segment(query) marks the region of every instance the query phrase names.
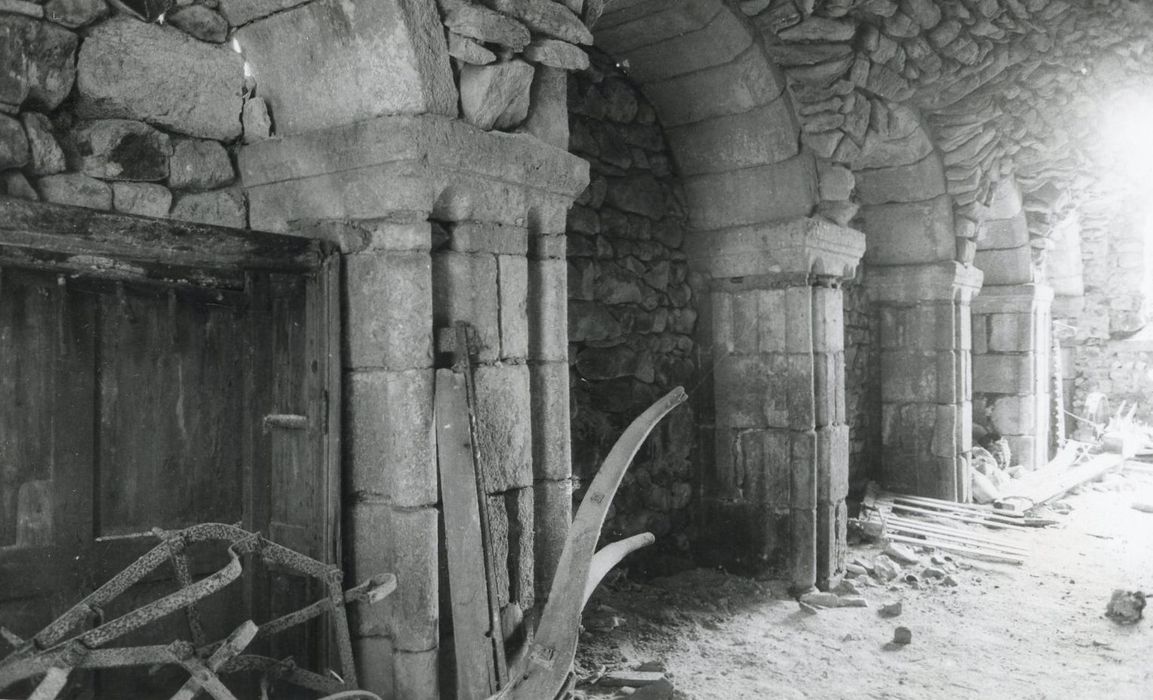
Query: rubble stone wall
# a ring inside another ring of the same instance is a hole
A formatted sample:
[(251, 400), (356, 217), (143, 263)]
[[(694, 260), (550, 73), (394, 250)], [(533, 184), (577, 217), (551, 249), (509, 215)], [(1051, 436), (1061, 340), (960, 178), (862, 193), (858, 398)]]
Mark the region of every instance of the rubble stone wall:
[(230, 147), (242, 141), (269, 137), (270, 122), (245, 75), (244, 59), (225, 42), (229, 27), (222, 14), (204, 5), (189, 5), (173, 11), (164, 25), (145, 22), (127, 12), (115, 12), (102, 0), (71, 3), (8, 2), (0, 16), (4, 47), (0, 54), (0, 176), (5, 194), (29, 199), (240, 228), (247, 227), (247, 205), (238, 185)]
[[(571, 149), (591, 164), (590, 185), (569, 212), (567, 236), (568, 251), (569, 349), (572, 403), (573, 471), (578, 499), (627, 424), (657, 398), (679, 384), (692, 390), (696, 371), (693, 334), (697, 316), (696, 300), (682, 246), (686, 224), (684, 196), (661, 124), (651, 104), (608, 56), (595, 53), (592, 68), (572, 75), (569, 84)], [(642, 568), (655, 570), (657, 553), (683, 557), (689, 548), (690, 507), (694, 497), (692, 454), (694, 445), (693, 412), (685, 404), (661, 423), (633, 463), (613, 504), (604, 534), (611, 540), (649, 530), (657, 536), (657, 545), (639, 554)]]

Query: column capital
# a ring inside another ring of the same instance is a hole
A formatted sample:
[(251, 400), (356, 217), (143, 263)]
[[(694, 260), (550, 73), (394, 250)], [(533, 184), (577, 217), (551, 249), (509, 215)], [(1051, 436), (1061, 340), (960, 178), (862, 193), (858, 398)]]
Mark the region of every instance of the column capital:
[(982, 288), (972, 302), (973, 313), (1030, 313), (1040, 310), (1048, 310), (1054, 298), (1054, 291), (1049, 285), (1033, 283), (1018, 285), (993, 285)]
[(954, 261), (924, 264), (893, 266), (870, 266), (866, 267), (865, 284), (874, 300), (884, 302), (950, 301), (957, 300), (966, 303), (981, 289), (983, 274), (977, 267)]
[(805, 275), (812, 274), (839, 277), (852, 277), (865, 249), (864, 233), (823, 220), (805, 217), (786, 221), (753, 225), (714, 231), (693, 232), (685, 239), (685, 250), (692, 268), (718, 278), (726, 278), (782, 274)]
[(564, 214), (574, 198), (588, 185), (588, 164), (584, 160), (527, 134), (485, 132), (454, 118), (429, 115), (384, 116), (356, 123), (259, 142), (241, 147), (238, 154), (239, 173), (250, 204), (250, 218), (253, 229), (285, 231), (296, 221), (306, 219), (378, 219), (400, 211), (429, 211), (434, 219), (471, 220), (514, 225), (549, 233), (563, 233)]

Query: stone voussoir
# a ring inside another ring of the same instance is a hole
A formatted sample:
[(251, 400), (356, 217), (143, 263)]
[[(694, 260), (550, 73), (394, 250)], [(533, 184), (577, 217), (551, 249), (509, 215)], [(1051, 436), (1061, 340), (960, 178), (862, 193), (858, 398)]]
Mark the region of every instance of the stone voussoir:
[(498, 44), (516, 51), (523, 50), (531, 40), (530, 31), (519, 21), (498, 12), (465, 0), (439, 0), (445, 26), (452, 32), (481, 42)]
[(583, 45), (591, 45), (593, 41), (592, 34), (576, 15), (563, 5), (549, 0), (486, 0), (486, 4), (495, 10), (521, 21), (532, 31), (576, 44)]
[(584, 50), (573, 44), (559, 40), (545, 39), (536, 39), (524, 51), (524, 57), (530, 61), (548, 66), (565, 70), (577, 71), (586, 69), (589, 65), (589, 59)]

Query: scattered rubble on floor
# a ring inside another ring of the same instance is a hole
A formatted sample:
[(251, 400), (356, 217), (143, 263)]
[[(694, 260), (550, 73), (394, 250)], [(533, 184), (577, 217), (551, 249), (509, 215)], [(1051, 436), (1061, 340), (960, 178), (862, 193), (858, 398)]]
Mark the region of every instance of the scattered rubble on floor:
[(1106, 610), (1106, 616), (1120, 624), (1133, 624), (1141, 620), (1146, 604), (1146, 595), (1138, 591), (1127, 591), (1118, 589), (1113, 591), (1112, 595)]
[(910, 644), (912, 641), (912, 633), (909, 628), (901, 626), (896, 628), (894, 632), (893, 643), (902, 646)]

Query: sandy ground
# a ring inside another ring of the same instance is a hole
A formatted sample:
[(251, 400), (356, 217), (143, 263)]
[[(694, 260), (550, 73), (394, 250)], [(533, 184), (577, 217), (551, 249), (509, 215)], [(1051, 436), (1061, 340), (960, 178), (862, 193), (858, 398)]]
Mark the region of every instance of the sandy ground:
[[(1153, 515), (1130, 508), (1134, 501), (1153, 503), (1153, 473), (1126, 469), (1065, 498), (1073, 510), (1051, 528), (1010, 533), (1005, 537), (1032, 550), (1024, 566), (989, 564), (955, 557), (957, 586), (892, 584), (861, 585), (870, 608), (838, 608), (807, 615), (777, 582), (760, 582), (701, 569), (641, 584), (620, 580), (591, 599), (578, 653), (578, 669), (587, 683), (581, 687), (589, 697), (620, 697), (623, 693), (586, 684), (604, 670), (635, 668), (645, 661), (663, 661), (679, 698), (752, 700), (764, 698), (886, 698), (916, 700), (928, 698), (1153, 698), (1153, 614), (1132, 626), (1120, 626), (1102, 614), (1115, 587), (1153, 592)], [(912, 643), (901, 648), (889, 643), (898, 624), (913, 631)], [(902, 601), (903, 613), (892, 620), (881, 617), (877, 609), (892, 601)], [(875, 546), (854, 547), (849, 557), (871, 558), (880, 550)], [(624, 618), (621, 627), (606, 629), (613, 616)], [(905, 571), (919, 573), (923, 566), (909, 566)]]

